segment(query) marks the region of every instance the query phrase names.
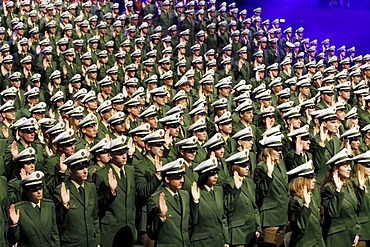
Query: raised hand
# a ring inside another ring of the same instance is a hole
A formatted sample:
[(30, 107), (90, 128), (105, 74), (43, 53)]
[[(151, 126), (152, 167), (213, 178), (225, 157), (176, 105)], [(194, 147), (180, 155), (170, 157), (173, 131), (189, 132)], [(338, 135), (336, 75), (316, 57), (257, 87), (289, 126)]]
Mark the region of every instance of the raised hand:
[(267, 117), (266, 120), (266, 129), (268, 129), (272, 128), (274, 123), (274, 119), (269, 117)]
[(308, 186), (304, 185), (303, 194), (304, 204), (308, 209), (311, 201), (311, 192), (309, 192), (307, 187)]
[(338, 171), (334, 171), (333, 173), (333, 177), (334, 183), (336, 187), (336, 189), (339, 193), (340, 192), (343, 185), (343, 181), (341, 180), (339, 176)]
[(165, 146), (167, 147), (172, 143), (173, 139), (171, 135), (170, 134), (170, 130), (168, 129), (165, 133)]
[(22, 180), (26, 178), (29, 174), (27, 174), (25, 169), (23, 168), (21, 168), (20, 172), (20, 176)]
[(200, 196), (200, 191), (199, 187), (198, 187), (196, 182), (193, 182), (191, 186), (191, 192), (193, 199), (194, 202), (199, 202)]
[(159, 196), (159, 204), (160, 214), (163, 218), (165, 216), (168, 210), (168, 208), (165, 201), (165, 196), (163, 192), (161, 192)]
[(233, 175), (235, 187), (238, 189), (242, 188), (241, 187), (243, 182), (243, 178), (239, 175), (237, 171), (234, 171), (234, 177)]
[(296, 151), (295, 149), (296, 154), (301, 154), (301, 153), (303, 150), (303, 146), (301, 141), (301, 137), (299, 134), (296, 139)]
[(133, 143), (133, 139), (131, 136), (128, 140), (127, 144), (128, 148), (128, 155), (131, 155), (129, 156), (133, 155), (133, 154), (135, 151), (135, 144)]
[(1, 131), (3, 135), (4, 139), (8, 139), (9, 135), (9, 129), (4, 126), (2, 126)]
[(18, 224), (20, 215), (19, 209), (15, 210), (15, 208), (14, 204), (11, 204), (9, 210), (9, 214), (12, 224), (13, 225), (14, 225)]
[(108, 182), (111, 192), (114, 192), (116, 190), (117, 186), (117, 181), (116, 177), (113, 173), (112, 169), (111, 167), (108, 171)]
[(320, 126), (320, 133), (319, 131), (320, 137), (320, 145), (325, 145), (325, 140), (326, 142), (328, 130), (324, 128), (323, 122)]
[(358, 171), (357, 172), (357, 178), (359, 183), (359, 187), (363, 190), (365, 189), (365, 176), (360, 170)]
[(60, 161), (60, 173), (65, 173), (65, 172), (67, 169), (67, 165), (64, 164), (64, 162), (66, 158), (65, 154), (63, 154), (65, 153), (61, 154), (59, 161)]
[(159, 169), (162, 168), (162, 161), (160, 161), (160, 159), (158, 155), (155, 155), (154, 158), (154, 164), (156, 168), (157, 171)]
[(67, 206), (70, 200), (70, 193), (69, 189), (67, 189), (64, 182), (62, 182), (61, 187), (61, 201), (64, 206)]
[(272, 176), (274, 170), (274, 166), (275, 166), (272, 160), (271, 156), (268, 155), (266, 160), (267, 168), (267, 174), (269, 177), (273, 177)]
[(130, 120), (128, 116), (125, 121), (125, 126), (126, 130), (129, 130), (130, 128)]
[(357, 235), (356, 235), (353, 242), (352, 247), (356, 247), (358, 243), (358, 242), (360, 239), (361, 238)]
[(18, 148), (16, 144), (16, 141), (13, 141), (11, 145), (11, 151), (12, 159), (14, 160), (18, 154)]
[(53, 87), (51, 83), (47, 83), (49, 84), (47, 85), (49, 94), (52, 95), (53, 89)]
[(46, 145), (45, 150), (46, 152), (48, 156), (49, 156), (53, 155), (53, 151), (47, 146)]

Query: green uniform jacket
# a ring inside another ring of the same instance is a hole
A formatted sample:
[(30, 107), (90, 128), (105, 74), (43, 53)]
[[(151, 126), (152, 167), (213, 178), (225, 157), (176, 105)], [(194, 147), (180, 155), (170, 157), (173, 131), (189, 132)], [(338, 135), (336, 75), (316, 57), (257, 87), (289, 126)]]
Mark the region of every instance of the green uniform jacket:
[(292, 225), (292, 233), (290, 242), (289, 246), (294, 247), (298, 246), (313, 247), (325, 247), (325, 245), (322, 234), (321, 218), (320, 217), (319, 208), (315, 200), (312, 200), (308, 209), (305, 205), (303, 199), (296, 196), (292, 196), (290, 200), (289, 207), (289, 219)]
[(146, 232), (147, 218), (147, 210), (146, 203), (148, 199), (156, 190), (160, 188), (162, 181), (158, 179), (156, 175), (155, 176), (156, 170), (155, 165), (145, 155), (142, 160), (138, 160), (134, 159), (133, 161), (133, 165), (135, 169), (135, 182), (137, 186), (137, 191), (139, 198), (137, 205), (139, 209), (137, 212), (138, 213), (137, 220), (137, 227), (138, 231)]
[(51, 246), (60, 246), (58, 231), (55, 214), (55, 207), (52, 201), (47, 199), (42, 199), (40, 203), (41, 211), (41, 215), (39, 216), (36, 210), (33, 206), (30, 201), (22, 201), (14, 205), (17, 211), (19, 208), (20, 216), (19, 221), (16, 227), (9, 227), (8, 233), (8, 237), (9, 243), (14, 244), (18, 243), (18, 246), (25, 246), (34, 247), (38, 246), (42, 247)]
[(194, 172), (192, 169), (198, 165), (193, 162), (189, 165), (191, 166), (185, 165), (185, 173), (184, 182), (182, 188), (182, 189), (187, 190), (190, 194), (191, 190), (191, 187), (193, 183), (193, 182), (197, 182), (199, 176), (198, 173)]
[(246, 245), (252, 243), (255, 239), (255, 232), (262, 232), (261, 228), (259, 210), (256, 201), (255, 189), (255, 185), (253, 181), (249, 178), (245, 178), (242, 185), (240, 189), (235, 188), (234, 179), (230, 178), (223, 186), (225, 195), (225, 206), (228, 223), (230, 240), (230, 245)]
[(351, 187), (347, 184), (344, 184), (340, 192), (336, 191), (332, 183), (328, 183), (323, 186), (321, 193), (322, 200), (321, 203), (324, 208), (324, 218), (323, 235), (327, 247), (344, 247), (351, 246), (356, 235), (359, 235), (359, 225), (357, 220), (358, 206), (358, 202), (355, 194)]
[(200, 196), (199, 203), (192, 203), (192, 210), (191, 214), (192, 218), (192, 228), (190, 240), (193, 247), (202, 247), (215, 246), (224, 247), (224, 244), (230, 242), (229, 239), (227, 222), (226, 217), (224, 210), (223, 199), (224, 201), (222, 188), (215, 186), (214, 185), (213, 190), (214, 190), (215, 198), (212, 197), (211, 192), (204, 188), (200, 188)]
[(282, 158), (277, 166), (276, 164), (271, 179), (267, 174), (267, 166), (265, 162), (261, 161), (257, 166), (255, 171), (254, 180), (256, 184), (258, 201), (260, 208), (261, 223), (263, 228), (273, 226), (280, 226), (284, 225), (288, 223), (288, 204), (289, 200), (288, 189), (288, 177), (286, 174), (286, 168)]
[(339, 138), (335, 135), (333, 135), (331, 140), (326, 140), (325, 143), (325, 147), (321, 147), (319, 144), (320, 136), (318, 135), (317, 134), (311, 144), (311, 149), (313, 154), (315, 154), (313, 157), (313, 162), (315, 166), (315, 171), (317, 175), (316, 179), (318, 183), (321, 183), (325, 175), (325, 173), (329, 171), (329, 166), (325, 164), (328, 160), (340, 151), (340, 146), (341, 144)]
[(369, 216), (370, 212), (370, 196), (369, 192), (370, 188), (370, 183), (368, 179), (365, 180), (365, 185), (367, 189), (367, 192), (359, 188), (357, 178), (356, 181), (352, 180), (352, 183), (355, 189), (356, 195), (360, 205), (360, 210), (358, 214), (358, 220), (360, 224), (360, 235), (361, 240), (368, 241), (370, 240), (370, 220)]
[(7, 182), (6, 178), (4, 176), (0, 176), (0, 208), (1, 206), (0, 213), (0, 245), (2, 246), (6, 246), (6, 232), (8, 228), (9, 223), (8, 222), (8, 214), (9, 204)]
[[(99, 211), (101, 235), (101, 246), (122, 246), (123, 243), (132, 244), (136, 239), (136, 235), (135, 220), (136, 214), (135, 199), (136, 195), (135, 176), (134, 168), (131, 166), (125, 166), (125, 178), (120, 178), (111, 164), (107, 164), (104, 168), (100, 169), (96, 174), (96, 184), (98, 196)], [(110, 191), (108, 180), (108, 173), (109, 169), (112, 169), (113, 173), (116, 177), (118, 185), (116, 189), (116, 195), (114, 196)]]
[(98, 212), (97, 192), (94, 184), (86, 181), (84, 183), (85, 201), (83, 201), (76, 187), (70, 179), (65, 182), (66, 187), (70, 192), (69, 208), (68, 209), (62, 205), (60, 193), (60, 186), (57, 187), (54, 193), (55, 197), (57, 221), (60, 234), (61, 246), (64, 247), (80, 247), (84, 246), (89, 247), (94, 247), (98, 245), (100, 241), (100, 236)]
[[(161, 189), (150, 197), (148, 201), (148, 234), (150, 238), (154, 239), (156, 247), (189, 247), (190, 245), (189, 235), (190, 217), (189, 195), (187, 191), (179, 190), (178, 192), (180, 199), (181, 208), (179, 208), (174, 198), (165, 187), (161, 187)], [(166, 214), (166, 219), (163, 223), (158, 214), (160, 213), (158, 204), (160, 192), (163, 192), (165, 196), (165, 200), (168, 210)]]

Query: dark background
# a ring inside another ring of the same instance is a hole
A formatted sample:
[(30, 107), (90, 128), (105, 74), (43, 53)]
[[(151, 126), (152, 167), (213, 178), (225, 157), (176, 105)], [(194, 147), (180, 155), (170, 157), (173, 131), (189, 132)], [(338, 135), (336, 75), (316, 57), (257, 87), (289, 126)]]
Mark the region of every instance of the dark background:
[(293, 28), (293, 32), (301, 26), (304, 27), (304, 36), (312, 40), (317, 39), (319, 43), (326, 38), (330, 38), (331, 45), (335, 45), (338, 49), (341, 45), (346, 45), (347, 49), (353, 46), (356, 46), (356, 55), (364, 55), (370, 52), (370, 7), (369, 0), (344, 0), (340, 1), (320, 0), (257, 0), (250, 0), (246, 1), (235, 1), (239, 10), (248, 9), (248, 16), (253, 15), (253, 9), (260, 6), (262, 10), (261, 16), (263, 20), (268, 19), (271, 21), (276, 18), (285, 19), (286, 23), (279, 23), (282, 30), (290, 26)]

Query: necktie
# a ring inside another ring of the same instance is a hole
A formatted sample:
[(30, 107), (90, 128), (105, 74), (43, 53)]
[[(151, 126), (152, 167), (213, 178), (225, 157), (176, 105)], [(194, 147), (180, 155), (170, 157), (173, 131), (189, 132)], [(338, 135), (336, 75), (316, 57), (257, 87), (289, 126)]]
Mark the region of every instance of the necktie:
[(212, 190), (211, 188), (210, 193), (214, 200), (215, 200), (215, 193), (213, 189)]
[(81, 186), (78, 188), (78, 190), (83, 202), (85, 202), (84, 188)]
[(41, 216), (41, 209), (37, 204), (35, 207), (36, 213), (39, 215), (37, 216)]
[(181, 210), (181, 204), (180, 199), (178, 194), (175, 194), (174, 197), (175, 200), (179, 210)]
[(121, 180), (123, 184), (123, 187), (126, 191), (127, 183), (126, 185), (126, 181), (125, 177), (126, 179), (124, 172), (122, 168), (120, 171), (120, 174)]

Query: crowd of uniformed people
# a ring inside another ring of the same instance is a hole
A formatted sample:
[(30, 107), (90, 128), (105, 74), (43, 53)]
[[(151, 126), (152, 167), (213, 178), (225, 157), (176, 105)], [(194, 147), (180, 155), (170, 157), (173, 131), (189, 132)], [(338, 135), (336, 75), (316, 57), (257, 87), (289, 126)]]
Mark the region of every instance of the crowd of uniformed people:
[(147, 247), (212, 246), (316, 246), (370, 246), (370, 96), (369, 91), (370, 69), (370, 55), (356, 56), (355, 48), (331, 46), (328, 39), (319, 42), (304, 37), (304, 28), (279, 27), (279, 19), (271, 21), (261, 17), (262, 8), (255, 8), (252, 13), (239, 9), (234, 2), (153, 0), (118, 3), (101, 0), (74, 2), (29, 0), (1, 1), (0, 51), (0, 154), (0, 246), (55, 246), (94, 247), (143, 245)]

